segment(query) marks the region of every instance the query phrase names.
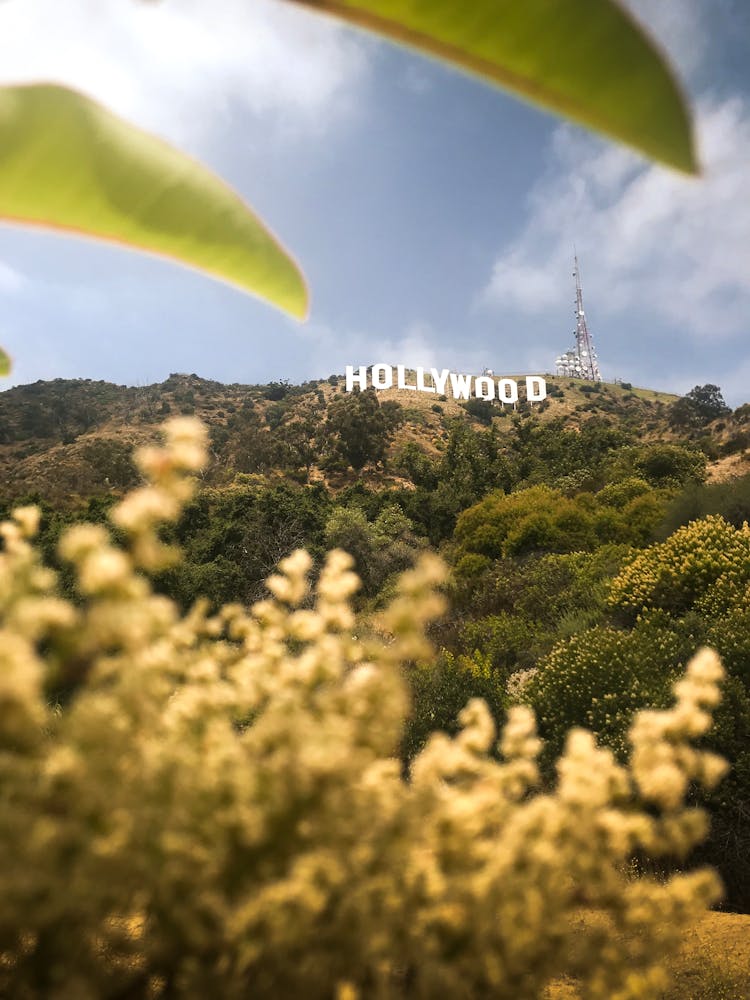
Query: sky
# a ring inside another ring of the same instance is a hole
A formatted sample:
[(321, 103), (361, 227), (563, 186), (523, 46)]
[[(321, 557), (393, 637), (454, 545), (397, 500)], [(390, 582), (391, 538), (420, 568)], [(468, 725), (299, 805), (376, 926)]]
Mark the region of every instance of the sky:
[(88, 378), (144, 386), (181, 371), (224, 382), (302, 381), (343, 372), (345, 364), (400, 363), (473, 372), (489, 366), (497, 375), (554, 371), (554, 358), (574, 345), (573, 245), (578, 252), (586, 313), (604, 377), (681, 394), (706, 383), (718, 384), (732, 407), (750, 400), (750, 10), (745, 0), (629, 0), (628, 5), (668, 52), (694, 109), (703, 176), (693, 180), (644, 159), (455, 70), (279, 0), (4, 0), (0, 5), (0, 83), (51, 80), (75, 86), (205, 162), (240, 192), (300, 262), (311, 290), (311, 317), (302, 325), (259, 300), (176, 264), (90, 241), (0, 224), (0, 343), (15, 359), (10, 385), (55, 378)]

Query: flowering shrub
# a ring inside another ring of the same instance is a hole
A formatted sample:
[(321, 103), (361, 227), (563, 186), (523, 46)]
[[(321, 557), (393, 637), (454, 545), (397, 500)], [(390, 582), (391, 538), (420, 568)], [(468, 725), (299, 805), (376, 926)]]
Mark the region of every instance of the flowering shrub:
[(645, 706), (669, 704), (672, 685), (678, 673), (677, 664), (686, 662), (681, 653), (688, 644), (664, 616), (656, 614), (651, 618), (640, 619), (632, 630), (627, 631), (606, 626), (592, 627), (558, 643), (540, 663), (539, 668), (521, 694), (521, 700), (533, 706), (546, 742), (545, 755), (558, 753), (564, 744), (567, 732), (572, 725), (582, 724), (595, 733), (600, 741), (612, 748), (619, 759), (626, 759), (629, 747), (628, 732), (634, 713)]
[[(249, 609), (228, 605), (212, 616), (200, 603), (183, 617), (171, 601), (153, 592), (143, 571), (160, 570), (178, 556), (158, 538), (160, 525), (176, 518), (194, 489), (188, 475), (204, 462), (203, 429), (190, 419), (166, 424), (167, 447), (140, 450), (136, 462), (151, 482), (116, 505), (111, 518), (128, 539), (125, 551), (115, 547), (102, 527), (75, 525), (61, 537), (60, 552), (76, 571), (75, 601), (59, 598), (55, 573), (42, 565), (32, 543), (38, 518), (34, 508), (19, 508), (2, 528), (0, 592), (0, 994), (21, 998), (256, 997), (538, 997), (551, 977), (570, 971), (580, 976), (586, 996), (611, 1000), (656, 996), (666, 983), (661, 964), (691, 921), (718, 895), (718, 880), (709, 870), (677, 875), (663, 883), (626, 875), (632, 852), (683, 856), (705, 834), (705, 816), (682, 802), (691, 781), (712, 788), (725, 770), (722, 760), (690, 745), (708, 729), (722, 671), (714, 653), (701, 651), (675, 688), (675, 708), (638, 714), (630, 731), (631, 763), (623, 767), (583, 729), (570, 732), (553, 793), (535, 793), (539, 744), (529, 709), (513, 708), (493, 758), (497, 735), (483, 701), (468, 703), (456, 738), (436, 734), (414, 760), (407, 781), (394, 755), (408, 708), (401, 666), (430, 657), (423, 626), (441, 611), (442, 566), (431, 557), (403, 576), (398, 594), (381, 618), (385, 638), (357, 629), (349, 601), (358, 584), (347, 555), (333, 551), (309, 596), (310, 557), (298, 550), (267, 583), (272, 596)], [(580, 931), (574, 918), (587, 906), (600, 914)], [(572, 965), (570, 942), (583, 933)]]
[(736, 529), (719, 515), (711, 515), (680, 528), (664, 542), (653, 546), (638, 555), (624, 568), (613, 582), (609, 599), (609, 604), (633, 618), (643, 610), (660, 609), (682, 613), (693, 607), (716, 614), (744, 594), (750, 579), (750, 526)]

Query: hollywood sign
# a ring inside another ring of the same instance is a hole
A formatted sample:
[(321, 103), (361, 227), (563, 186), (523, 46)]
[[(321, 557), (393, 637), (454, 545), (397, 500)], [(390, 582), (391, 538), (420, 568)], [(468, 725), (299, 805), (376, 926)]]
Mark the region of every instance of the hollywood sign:
[[(511, 378), (496, 378), (491, 373), (478, 376), (453, 373), (447, 369), (438, 370), (434, 368), (417, 367), (414, 371), (414, 382), (408, 381), (406, 365), (393, 365), (379, 363), (371, 366), (359, 366), (358, 371), (351, 364), (345, 367), (345, 391), (352, 392), (357, 386), (361, 391), (371, 387), (376, 390), (399, 389), (447, 395), (446, 389), (450, 387), (453, 399), (467, 399), (471, 397), (486, 400), (498, 400), (504, 404), (515, 404), (519, 398), (518, 380)], [(539, 402), (547, 397), (546, 380), (540, 376), (525, 376), (525, 399), (530, 402)]]

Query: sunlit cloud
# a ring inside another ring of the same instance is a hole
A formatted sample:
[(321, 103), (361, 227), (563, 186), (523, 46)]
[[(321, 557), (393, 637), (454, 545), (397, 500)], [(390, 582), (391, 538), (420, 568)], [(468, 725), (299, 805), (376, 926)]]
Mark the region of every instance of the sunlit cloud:
[(742, 207), (750, 203), (750, 107), (737, 96), (717, 104), (706, 102), (699, 106), (697, 120), (705, 171), (702, 179), (690, 179), (657, 166), (645, 166), (628, 152), (603, 145), (564, 126), (558, 129), (552, 151), (553, 165), (531, 194), (527, 221), (520, 235), (499, 253), (481, 297), (485, 305), (515, 309), (527, 315), (540, 315), (552, 307), (566, 308), (571, 292), (570, 265), (575, 241), (582, 264), (590, 299), (600, 317), (617, 317), (637, 308), (689, 338), (728, 339), (746, 331), (750, 307), (750, 214)]
[(228, 122), (233, 105), (265, 118), (271, 133), (290, 130), (317, 131), (331, 126), (339, 114), (354, 108), (358, 88), (367, 73), (367, 44), (346, 28), (335, 27), (318, 16), (273, 0), (163, 0), (159, 3), (141, 3), (112, 0), (27, 0), (0, 4), (0, 80), (4, 83), (43, 79), (62, 82), (85, 91), (132, 120), (190, 148), (197, 148), (217, 123)]

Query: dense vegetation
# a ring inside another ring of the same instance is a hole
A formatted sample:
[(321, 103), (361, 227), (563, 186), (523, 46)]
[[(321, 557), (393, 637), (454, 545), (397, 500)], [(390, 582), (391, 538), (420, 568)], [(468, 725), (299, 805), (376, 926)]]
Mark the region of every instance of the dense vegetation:
[(0, 989), (5, 996), (151, 1000), (206, 997), (404, 998), (458, 997), (536, 1000), (554, 978), (573, 974), (590, 1000), (656, 998), (670, 982), (663, 964), (720, 889), (715, 873), (705, 869), (659, 877), (630, 871), (632, 857), (683, 858), (706, 833), (705, 813), (684, 800), (688, 788), (715, 789), (727, 768), (722, 758), (693, 744), (710, 730), (724, 672), (714, 652), (704, 650), (690, 661), (668, 710), (636, 713), (628, 730), (632, 751), (626, 767), (581, 728), (570, 732), (553, 786), (540, 785), (539, 742), (529, 707), (512, 706), (499, 737), (486, 703), (474, 698), (462, 709), (455, 739), (435, 733), (402, 770), (395, 755), (409, 710), (406, 679), (416, 663), (429, 673), (434, 653), (424, 627), (443, 612), (444, 564), (430, 554), (404, 575), (374, 628), (350, 606), (359, 584), (346, 552), (329, 553), (311, 585), (312, 557), (297, 548), (267, 581), (269, 597), (247, 608), (237, 602), (212, 612), (204, 600), (184, 614), (150, 586), (149, 577), (180, 559), (161, 534), (195, 493), (191, 474), (205, 467), (205, 426), (184, 417), (165, 424), (167, 446), (139, 448), (135, 462), (148, 483), (128, 493), (108, 514), (121, 545), (103, 525), (75, 523), (62, 531), (56, 553), (71, 572), (65, 583), (44, 562), (35, 546), (39, 509), (18, 506), (0, 527), (5, 546), (0, 556), (0, 765), (5, 808), (0, 826)]
[(313, 555), (313, 577), (332, 546), (350, 551), (363, 585), (355, 600), (358, 612), (371, 617), (390, 600), (397, 575), (428, 549), (439, 550), (451, 568), (448, 612), (430, 628), (441, 655), (433, 666), (408, 669), (413, 706), (400, 748), (406, 768), (435, 727), (457, 733), (459, 713), (470, 697), (483, 696), (499, 725), (515, 702), (534, 707), (545, 747), (539, 762), (548, 782), (570, 726), (585, 725), (624, 760), (628, 725), (638, 708), (666, 706), (675, 680), (699, 645), (712, 644), (723, 657), (729, 674), (715, 732), (704, 744), (730, 759), (733, 771), (717, 791), (694, 796), (712, 812), (712, 834), (698, 855), (718, 867), (725, 884), (725, 906), (750, 911), (750, 761), (745, 738), (750, 726), (750, 544), (744, 522), (750, 518), (750, 477), (719, 478), (743, 470), (749, 408), (729, 412), (715, 386), (698, 387), (680, 400), (629, 388), (551, 380), (549, 398), (540, 405), (512, 410), (490, 405), (479, 413), (450, 399), (400, 392), (344, 394), (339, 378), (304, 385), (224, 386), (191, 376), (173, 376), (160, 386), (133, 389), (88, 382), (36, 384), (0, 394), (5, 508), (30, 499), (42, 505), (40, 546), (75, 600), (71, 573), (55, 549), (65, 526), (82, 518), (98, 523), (140, 475), (130, 458), (133, 444), (151, 441), (168, 414), (198, 414), (208, 423), (210, 459), (201, 469), (202, 487), (162, 538), (180, 545), (185, 559), (158, 572), (155, 585), (186, 610), (202, 595), (216, 607), (229, 602), (253, 603), (265, 594), (264, 580), (280, 559), (302, 545)]

